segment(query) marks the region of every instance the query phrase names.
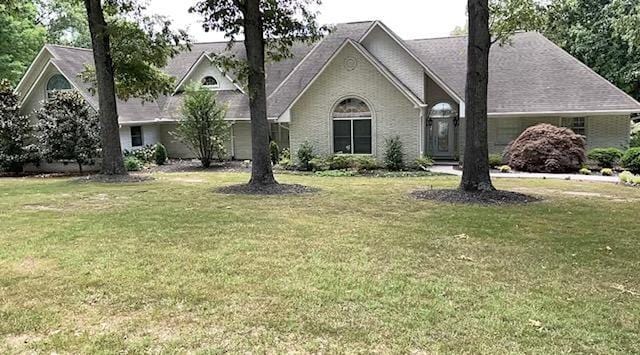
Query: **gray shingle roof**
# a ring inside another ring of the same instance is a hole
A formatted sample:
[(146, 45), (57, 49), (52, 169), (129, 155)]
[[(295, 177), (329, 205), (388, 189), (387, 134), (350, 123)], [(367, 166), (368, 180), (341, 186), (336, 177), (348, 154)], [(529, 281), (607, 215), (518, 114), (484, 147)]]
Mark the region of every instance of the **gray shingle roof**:
[[(526, 32), (516, 34), (510, 45), (492, 47), (490, 59), (489, 92), (489, 114), (592, 111), (640, 110), (640, 104), (538, 33)], [(296, 43), (292, 49), (293, 57), (279, 62), (266, 64), (267, 79), (268, 117), (279, 117), (312, 80), (347, 39), (356, 42), (376, 23), (368, 21), (337, 25), (329, 35), (316, 44)], [(404, 41), (406, 46), (454, 92), (464, 98), (466, 71), (466, 37), (441, 38)], [(151, 121), (160, 118), (176, 119), (183, 95), (179, 93), (173, 96), (159, 98), (157, 102), (142, 104), (140, 100), (118, 101), (118, 109), (121, 122)], [(87, 85), (77, 75), (88, 65), (93, 63), (91, 50), (51, 45), (46, 45), (56, 58), (52, 60), (73, 83), (82, 90), (90, 103), (97, 108), (97, 98), (89, 94)], [(195, 43), (190, 51), (185, 51), (172, 58), (164, 70), (180, 82), (203, 53), (222, 53), (227, 51), (227, 42)], [(245, 119), (249, 117), (248, 97), (237, 90), (218, 91), (218, 98), (229, 106), (227, 118)], [(230, 50), (239, 58), (245, 58), (243, 42), (236, 42)]]
[[(489, 82), (488, 105), (489, 113), (595, 111), (640, 109), (640, 104), (584, 65), (540, 34), (533, 32), (515, 33), (511, 45), (495, 45), (491, 48)], [(466, 37), (443, 38), (405, 41), (410, 49), (440, 78), (461, 97), (464, 97), (466, 74)]]

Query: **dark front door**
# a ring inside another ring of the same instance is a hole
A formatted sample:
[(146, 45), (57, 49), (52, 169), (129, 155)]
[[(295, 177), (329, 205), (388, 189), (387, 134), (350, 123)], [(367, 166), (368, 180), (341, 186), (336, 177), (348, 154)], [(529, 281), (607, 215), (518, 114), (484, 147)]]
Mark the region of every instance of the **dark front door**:
[(433, 158), (453, 158), (454, 154), (454, 126), (452, 118), (439, 118), (432, 120), (431, 133), (431, 147)]

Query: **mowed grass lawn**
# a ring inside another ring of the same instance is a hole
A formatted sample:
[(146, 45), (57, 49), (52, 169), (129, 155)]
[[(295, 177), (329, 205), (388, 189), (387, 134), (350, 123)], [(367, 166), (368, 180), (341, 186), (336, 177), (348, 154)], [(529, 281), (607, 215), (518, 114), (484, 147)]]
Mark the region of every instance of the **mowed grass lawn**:
[(455, 177), (389, 178), (344, 178), (280, 175), (278, 180), (322, 188), (318, 194), (290, 196), (231, 196), (214, 193), (215, 187), (246, 181), (249, 175), (238, 173), (158, 173), (154, 182), (124, 185), (82, 184), (63, 179), (0, 179), (0, 353), (30, 352), (61, 353), (225, 352), (470, 353), (640, 353), (640, 189), (607, 184), (541, 180), (496, 180), (497, 187), (541, 195), (546, 201), (524, 206), (483, 207), (445, 204), (411, 199), (407, 193), (417, 188), (455, 187)]

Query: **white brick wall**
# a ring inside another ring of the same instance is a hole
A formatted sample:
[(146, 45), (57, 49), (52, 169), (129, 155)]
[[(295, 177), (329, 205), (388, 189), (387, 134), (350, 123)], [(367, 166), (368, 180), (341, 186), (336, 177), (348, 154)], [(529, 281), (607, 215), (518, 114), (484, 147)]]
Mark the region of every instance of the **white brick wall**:
[[(418, 157), (421, 144), (419, 136), (420, 127), (419, 110), (362, 56), (352, 46), (346, 46), (329, 65), (294, 106), (291, 111), (290, 136), (291, 151), (293, 156), (305, 140), (312, 144), (317, 154), (332, 154), (332, 109), (343, 98), (353, 96), (362, 98), (370, 104), (373, 115), (372, 129), (373, 153), (379, 160), (383, 159), (385, 138), (399, 135), (403, 143), (406, 161), (410, 161)], [(358, 64), (354, 70), (347, 70), (344, 65), (346, 58), (355, 58)]]
[(380, 27), (375, 27), (361, 43), (370, 52), (394, 74), (399, 79), (419, 97), (424, 97), (424, 86), (423, 79), (424, 71), (421, 65), (413, 58), (392, 38)]
[[(586, 119), (587, 150), (598, 147), (613, 147), (623, 149), (627, 147), (629, 142), (630, 128), (630, 116), (591, 116)], [(525, 118), (489, 118), (488, 123), (488, 132), (489, 152), (492, 154), (502, 153), (507, 144), (497, 143), (497, 134), (503, 120), (517, 120), (520, 124), (520, 133), (529, 127), (541, 123), (548, 123), (557, 126), (561, 125), (561, 117), (527, 117)], [(464, 150), (464, 128), (461, 124), (461, 137), (460, 141), (462, 153)], [(516, 139), (519, 134), (511, 136), (511, 140)]]

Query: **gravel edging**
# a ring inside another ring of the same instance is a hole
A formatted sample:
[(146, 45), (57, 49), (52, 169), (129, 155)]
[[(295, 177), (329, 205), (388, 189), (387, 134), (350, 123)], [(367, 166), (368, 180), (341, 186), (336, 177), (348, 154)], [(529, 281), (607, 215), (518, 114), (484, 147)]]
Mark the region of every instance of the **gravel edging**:
[(468, 192), (455, 189), (436, 189), (434, 190), (419, 190), (411, 192), (411, 196), (417, 199), (437, 201), (450, 203), (465, 204), (490, 205), (524, 204), (541, 201), (539, 197), (508, 191), (498, 190), (486, 192)]
[(258, 187), (247, 184), (239, 184), (235, 185), (231, 185), (218, 188), (213, 191), (224, 194), (260, 195), (293, 195), (314, 193), (320, 191), (319, 189), (298, 184), (276, 184)]

